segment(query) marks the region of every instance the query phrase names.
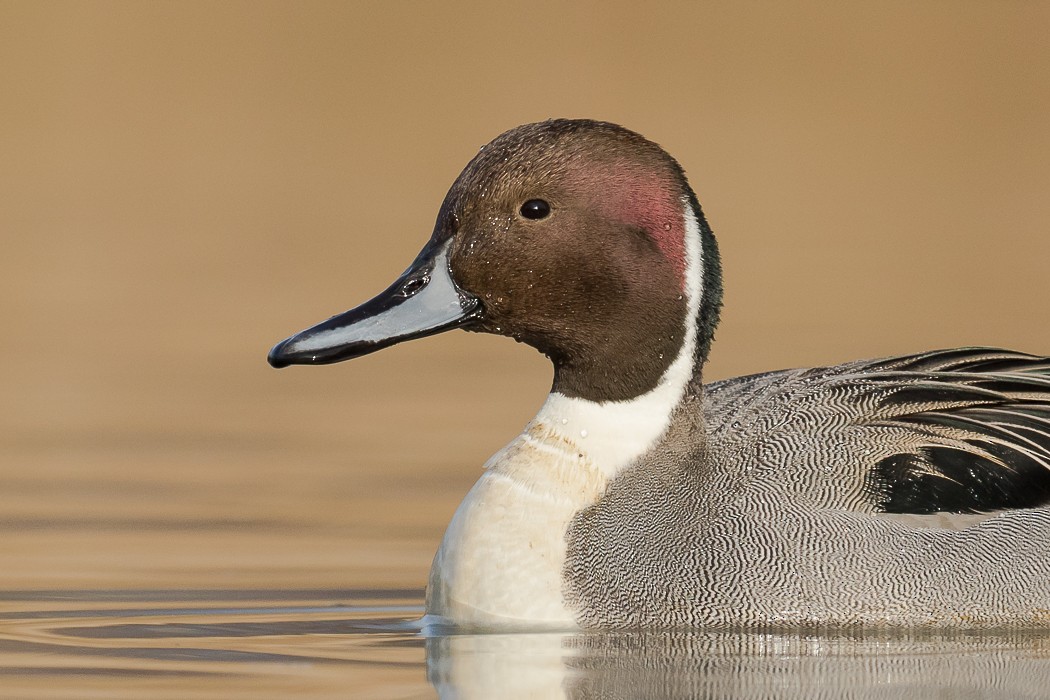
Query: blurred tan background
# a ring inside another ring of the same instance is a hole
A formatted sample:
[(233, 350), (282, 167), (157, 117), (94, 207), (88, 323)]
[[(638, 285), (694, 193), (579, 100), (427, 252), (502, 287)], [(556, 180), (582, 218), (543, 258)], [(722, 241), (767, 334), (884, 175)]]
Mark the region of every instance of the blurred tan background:
[(487, 456), (515, 434), (542, 402), (551, 375), (542, 357), (506, 339), (451, 332), (334, 367), (271, 370), (264, 359), (273, 342), (368, 298), (390, 282), (423, 246), (446, 188), (478, 147), (508, 127), (553, 116), (592, 117), (619, 122), (661, 143), (683, 163), (721, 242), (728, 294), (708, 378), (965, 344), (993, 344), (1050, 354), (1050, 2), (953, 2), (572, 3), (0, 2), (0, 588), (420, 586), (444, 525)]

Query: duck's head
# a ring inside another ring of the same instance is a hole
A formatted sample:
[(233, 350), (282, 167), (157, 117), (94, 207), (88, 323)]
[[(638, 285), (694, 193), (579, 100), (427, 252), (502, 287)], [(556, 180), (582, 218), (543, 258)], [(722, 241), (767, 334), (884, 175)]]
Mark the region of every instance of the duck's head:
[(388, 289), (366, 303), (282, 341), (271, 350), (268, 361), (274, 366), (333, 363), (363, 355), (399, 342), (457, 328), (501, 334), (532, 345), (551, 358), (555, 366), (554, 392), (595, 401), (627, 400), (653, 389), (677, 359), (696, 374), (707, 354), (721, 305), (721, 277), (716, 243), (679, 164), (657, 145), (617, 125), (586, 120), (554, 120), (513, 128), (486, 145), (457, 178), (441, 206), (431, 239), (407, 270)]

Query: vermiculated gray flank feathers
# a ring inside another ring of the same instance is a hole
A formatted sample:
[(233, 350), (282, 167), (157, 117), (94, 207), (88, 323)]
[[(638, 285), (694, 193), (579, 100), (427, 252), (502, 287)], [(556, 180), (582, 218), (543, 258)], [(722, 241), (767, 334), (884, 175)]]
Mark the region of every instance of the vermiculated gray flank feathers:
[[(992, 349), (968, 348), (813, 369), (781, 371), (706, 384), (701, 406), (681, 404), (663, 441), (622, 472), (595, 506), (580, 512), (569, 529), (565, 596), (578, 605), (584, 625), (600, 626), (780, 624), (902, 624), (975, 625), (1036, 623), (1050, 600), (1050, 434), (1050, 359)], [(994, 517), (931, 514), (993, 512)]]

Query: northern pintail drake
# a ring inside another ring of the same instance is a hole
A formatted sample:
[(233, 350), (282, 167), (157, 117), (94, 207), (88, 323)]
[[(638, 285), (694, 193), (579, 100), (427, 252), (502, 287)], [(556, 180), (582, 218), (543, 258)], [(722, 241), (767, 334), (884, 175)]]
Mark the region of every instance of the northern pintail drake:
[(521, 434), (492, 458), (452, 519), (432, 566), (426, 602), (428, 616), (465, 627), (595, 628), (760, 625), (1034, 625), (1050, 623), (1050, 359), (1001, 349), (961, 348), (813, 369), (786, 370), (704, 384), (702, 374), (723, 301), (717, 242), (679, 164), (658, 146), (621, 126), (588, 120), (554, 120), (513, 128), (482, 148), (454, 183), (443, 202), (430, 240), (409, 268), (380, 296), (275, 345), (268, 359), (273, 366), (333, 363), (453, 328), (507, 335), (541, 350), (555, 365), (552, 393)]

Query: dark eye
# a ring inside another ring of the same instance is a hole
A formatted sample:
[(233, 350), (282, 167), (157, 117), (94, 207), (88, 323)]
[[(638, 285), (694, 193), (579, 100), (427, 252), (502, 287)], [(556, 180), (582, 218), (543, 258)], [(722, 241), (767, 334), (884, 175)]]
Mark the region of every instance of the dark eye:
[(550, 205), (545, 200), (539, 199), (530, 199), (523, 204), (520, 209), (520, 214), (527, 219), (541, 219), (547, 216), (550, 212)]

